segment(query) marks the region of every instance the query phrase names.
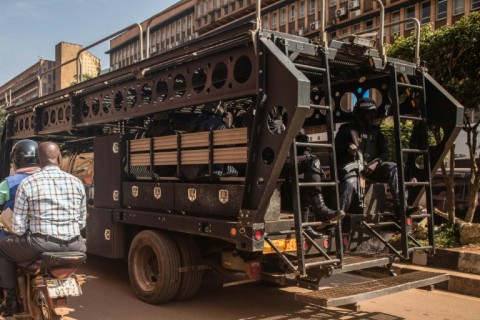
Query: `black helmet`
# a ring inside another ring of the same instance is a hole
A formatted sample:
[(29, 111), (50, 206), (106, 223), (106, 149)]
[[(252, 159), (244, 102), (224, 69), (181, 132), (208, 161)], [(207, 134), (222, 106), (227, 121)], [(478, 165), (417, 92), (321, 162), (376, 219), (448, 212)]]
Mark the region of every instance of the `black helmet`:
[(38, 145), (35, 141), (27, 139), (18, 141), (13, 147), (10, 157), (13, 164), (16, 169), (33, 166), (39, 166), (38, 151)]
[(357, 119), (357, 120), (369, 122), (373, 120), (376, 117), (377, 113), (377, 107), (374, 100), (370, 98), (364, 98), (357, 100), (357, 101), (354, 107), (354, 114)]

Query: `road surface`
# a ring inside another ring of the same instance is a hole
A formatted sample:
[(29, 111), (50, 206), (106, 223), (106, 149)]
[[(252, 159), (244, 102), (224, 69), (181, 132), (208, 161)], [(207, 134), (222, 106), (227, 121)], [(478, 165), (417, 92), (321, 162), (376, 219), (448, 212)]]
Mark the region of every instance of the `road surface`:
[[(263, 283), (253, 283), (223, 288), (223, 282), (240, 280), (238, 277), (226, 278), (209, 271), (205, 276), (199, 294), (189, 301), (173, 302), (161, 305), (149, 305), (138, 300), (130, 289), (126, 264), (121, 260), (110, 260), (89, 255), (87, 263), (79, 271), (89, 277), (83, 288), (84, 295), (70, 300), (70, 306), (76, 310), (71, 316), (79, 320), (119, 320), (126, 319), (151, 320), (155, 319), (170, 320), (248, 320), (325, 319), (352, 319), (389, 320), (403, 319), (468, 320), (480, 319), (480, 298), (459, 295), (436, 290), (432, 292), (415, 289), (384, 297), (374, 299), (360, 303), (360, 312), (334, 308), (329, 309), (301, 304), (294, 301), (294, 292), (304, 289), (294, 288), (281, 288), (277, 286)], [(337, 283), (362, 280), (358, 276), (344, 275), (330, 278), (332, 282)]]

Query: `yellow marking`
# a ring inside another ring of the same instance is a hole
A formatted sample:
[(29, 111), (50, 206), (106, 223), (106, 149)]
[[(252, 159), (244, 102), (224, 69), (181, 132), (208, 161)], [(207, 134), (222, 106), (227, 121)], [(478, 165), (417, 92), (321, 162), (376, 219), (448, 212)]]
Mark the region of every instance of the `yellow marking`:
[[(282, 252), (289, 251), (296, 251), (296, 239), (287, 239), (285, 240), (271, 240), (274, 245)], [(264, 244), (264, 248), (263, 252), (264, 254), (268, 254), (275, 253), (275, 251), (265, 240)]]

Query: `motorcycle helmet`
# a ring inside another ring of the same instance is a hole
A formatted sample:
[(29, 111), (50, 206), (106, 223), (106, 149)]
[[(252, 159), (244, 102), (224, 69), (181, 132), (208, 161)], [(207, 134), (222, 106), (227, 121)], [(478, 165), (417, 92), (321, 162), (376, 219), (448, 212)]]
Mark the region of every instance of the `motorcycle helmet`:
[(38, 149), (38, 145), (34, 140), (25, 139), (17, 142), (13, 147), (10, 156), (12, 162), (15, 168), (16, 169), (33, 166), (39, 166)]

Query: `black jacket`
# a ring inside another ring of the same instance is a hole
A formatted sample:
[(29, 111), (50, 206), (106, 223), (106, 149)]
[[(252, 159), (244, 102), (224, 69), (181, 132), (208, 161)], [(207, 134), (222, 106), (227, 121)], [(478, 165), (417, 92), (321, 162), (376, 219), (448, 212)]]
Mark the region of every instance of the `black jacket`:
[(348, 152), (348, 147), (350, 143), (353, 143), (352, 130), (356, 130), (360, 138), (359, 149), (362, 152), (364, 160), (364, 164), (366, 164), (373, 160), (378, 158), (382, 161), (387, 161), (389, 157), (389, 153), (385, 137), (382, 133), (379, 126), (371, 124), (365, 127), (362, 127), (355, 123), (348, 123), (341, 125), (335, 137), (335, 146), (338, 166), (341, 168), (347, 164), (355, 161), (354, 156)]

